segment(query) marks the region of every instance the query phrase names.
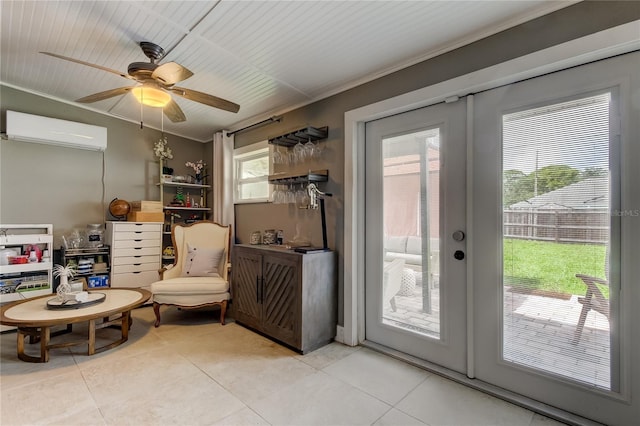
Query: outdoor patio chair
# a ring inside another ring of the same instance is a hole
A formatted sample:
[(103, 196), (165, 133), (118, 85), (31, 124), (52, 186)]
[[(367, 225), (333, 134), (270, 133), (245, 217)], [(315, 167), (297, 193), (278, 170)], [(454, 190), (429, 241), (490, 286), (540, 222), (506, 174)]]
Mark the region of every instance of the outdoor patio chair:
[(392, 311), (395, 312), (396, 308), (395, 297), (401, 287), (402, 281), (402, 276), (405, 264), (404, 259), (395, 259), (391, 262), (385, 262), (383, 269), (383, 309), (387, 303), (390, 304)]
[(604, 315), (610, 321), (610, 315), (609, 302), (604, 295), (597, 284), (609, 287), (608, 286), (608, 281), (606, 280), (582, 274), (576, 274), (576, 277), (581, 279), (587, 287), (586, 293), (584, 297), (579, 297), (577, 301), (583, 305), (576, 330), (574, 335), (573, 344), (577, 344), (579, 342), (583, 330), (587, 315), (592, 309)]

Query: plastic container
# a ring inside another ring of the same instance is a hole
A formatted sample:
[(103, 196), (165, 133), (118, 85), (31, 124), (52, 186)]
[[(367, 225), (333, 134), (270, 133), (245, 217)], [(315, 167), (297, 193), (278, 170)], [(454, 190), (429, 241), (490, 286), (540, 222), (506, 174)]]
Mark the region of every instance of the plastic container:
[(104, 243), (104, 231), (102, 228), (102, 224), (87, 224), (87, 247), (94, 248), (103, 247)]
[(4, 246), (0, 246), (0, 265), (8, 265), (11, 263), (10, 259), (15, 257), (19, 255), (19, 253), (17, 250), (10, 248), (5, 248)]

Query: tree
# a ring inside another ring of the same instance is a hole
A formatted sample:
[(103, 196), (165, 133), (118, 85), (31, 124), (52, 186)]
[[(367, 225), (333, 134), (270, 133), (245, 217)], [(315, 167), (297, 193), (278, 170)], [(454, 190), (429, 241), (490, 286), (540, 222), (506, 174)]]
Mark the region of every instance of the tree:
[(587, 167), (580, 173), (581, 180), (597, 177), (603, 177), (608, 175), (608, 171), (604, 168), (594, 167)]
[(514, 169), (509, 170), (505, 170), (503, 174), (503, 206), (509, 206), (532, 197), (533, 192), (533, 188), (527, 180), (524, 172)]
[(552, 191), (577, 182), (581, 180), (580, 171), (569, 166), (565, 165), (552, 165), (546, 166), (538, 170), (538, 195)]
[[(503, 173), (503, 206), (509, 206), (531, 198), (566, 186), (577, 182), (584, 179), (583, 174), (578, 170), (566, 165), (551, 165), (540, 168), (536, 173), (535, 171), (528, 174), (516, 169), (506, 170)], [(588, 173), (601, 173), (595, 168)]]

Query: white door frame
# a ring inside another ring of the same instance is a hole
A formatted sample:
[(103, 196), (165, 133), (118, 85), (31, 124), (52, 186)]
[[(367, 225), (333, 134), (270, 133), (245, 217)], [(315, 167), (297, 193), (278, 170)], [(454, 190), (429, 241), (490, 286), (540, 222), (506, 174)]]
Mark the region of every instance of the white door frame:
[[(345, 112), (345, 118), (344, 231), (344, 321), (342, 327), (338, 326), (338, 341), (354, 346), (364, 341), (364, 152), (365, 139), (364, 124), (369, 121), (441, 102), (456, 95), (473, 93), (589, 62), (640, 49), (640, 20), (638, 20), (558, 45), (462, 76), (369, 105)], [(473, 259), (468, 252), (467, 273), (468, 303), (472, 303), (472, 275)], [(472, 206), (468, 206), (467, 225), (468, 234), (472, 233), (470, 226)], [(473, 363), (471, 358), (469, 363), (472, 371)]]

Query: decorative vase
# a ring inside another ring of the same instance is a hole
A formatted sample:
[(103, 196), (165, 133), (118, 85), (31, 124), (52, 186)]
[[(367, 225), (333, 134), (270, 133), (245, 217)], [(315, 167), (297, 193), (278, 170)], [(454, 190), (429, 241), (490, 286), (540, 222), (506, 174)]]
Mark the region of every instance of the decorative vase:
[(61, 302), (65, 302), (65, 295), (71, 292), (71, 287), (69, 283), (68, 284), (68, 279), (67, 275), (60, 275), (60, 283), (56, 291), (58, 300)]
[(202, 174), (200, 173), (196, 173), (195, 176), (195, 183), (198, 184), (202, 184), (203, 180)]

